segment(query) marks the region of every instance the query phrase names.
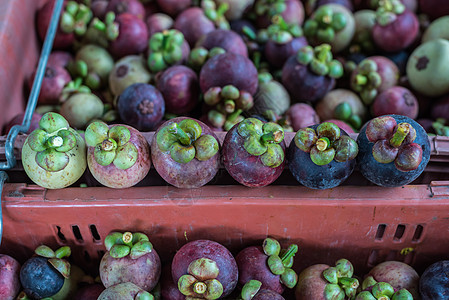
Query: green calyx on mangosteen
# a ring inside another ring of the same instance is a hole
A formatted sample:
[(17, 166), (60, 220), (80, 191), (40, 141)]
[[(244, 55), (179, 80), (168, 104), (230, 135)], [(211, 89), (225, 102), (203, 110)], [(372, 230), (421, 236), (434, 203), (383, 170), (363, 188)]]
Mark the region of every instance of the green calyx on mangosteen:
[(371, 275), (366, 277), (363, 281), (361, 287), (363, 292), (358, 293), (355, 300), (371, 300), (384, 299), (389, 300), (387, 299), (396, 300), (413, 300), (413, 296), (409, 291), (403, 288), (397, 291), (395, 291), (392, 285), (386, 282), (377, 282)]
[(162, 32), (158, 32), (153, 35), (152, 36), (149, 41), (149, 50), (148, 65), (149, 69), (153, 72), (157, 72), (161, 71), (165, 69), (169, 66), (179, 62), (182, 58), (182, 45), (184, 42), (184, 35), (179, 31), (175, 29), (167, 30)]
[(219, 272), (218, 264), (213, 260), (206, 258), (200, 258), (189, 263), (188, 274), (181, 276), (178, 281), (178, 290), (184, 295), (201, 299), (218, 299), (223, 293), (223, 286), (217, 279)]
[(290, 245), (287, 249), (282, 249), (278, 241), (274, 239), (270, 238), (266, 238), (263, 242), (262, 246), (264, 253), (268, 256), (267, 263), (270, 270), (273, 274), (280, 276), (280, 280), (282, 284), (289, 288), (293, 288), (296, 284), (298, 280), (298, 276), (292, 268), (294, 260), (294, 257), (298, 250), (298, 246), (295, 244)]
[(402, 14), (405, 10), (406, 8), (404, 4), (399, 0), (382, 0), (384, 1), (379, 1), (378, 7), (376, 11), (376, 22), (382, 26), (385, 26), (391, 23), (396, 20), (397, 16), (398, 15)]
[(323, 76), (327, 75), (334, 78), (340, 78), (343, 74), (343, 67), (341, 63), (337, 60), (333, 59), (331, 51), (331, 46), (328, 44), (322, 44), (313, 48), (310, 46), (306, 46), (300, 49), (297, 54), (296, 58), (298, 62), (304, 65), (308, 65), (315, 74)]
[(294, 38), (303, 36), (303, 32), (301, 27), (297, 24), (289, 24), (285, 22), (281, 15), (275, 15), (272, 19), (272, 24), (267, 28), (267, 32), (268, 38), (278, 44), (285, 44), (289, 42)]
[(255, 118), (248, 118), (239, 123), (237, 130), (239, 135), (244, 138), (244, 149), (250, 154), (256, 156), (260, 156), (262, 162), (265, 166), (275, 168), (282, 164), (284, 160), (284, 152), (282, 148), (279, 144), (284, 140), (284, 131), (281, 125), (271, 122), (265, 123)]
[(310, 154), (311, 160), (317, 165), (322, 166), (327, 164), (334, 160), (338, 162), (345, 162), (354, 159), (358, 153), (358, 145), (353, 139), (346, 135), (342, 135), (339, 127), (333, 123), (328, 122), (324, 122), (317, 127), (316, 131), (311, 128), (305, 128), (301, 129), (295, 134), (294, 141), (296, 146), (301, 150)]
[(260, 281), (256, 280), (249, 280), (243, 287), (241, 293), (241, 299), (244, 300), (251, 300), (258, 292), (261, 288), (262, 287), (262, 283)]
[(142, 256), (149, 253), (153, 250), (153, 246), (149, 239), (147, 235), (138, 232), (134, 233), (128, 232), (123, 233), (117, 232), (111, 232), (105, 239), (104, 243), (107, 251), (109, 251), (110, 256), (114, 258), (122, 258), (129, 255), (130, 259), (137, 259)]
[(68, 1), (64, 11), (62, 12), (60, 24), (60, 28), (63, 32), (68, 34), (70, 33), (74, 33), (77, 35), (81, 36), (85, 34), (87, 30), (87, 25), (92, 20), (93, 14), (90, 8), (84, 4), (73, 1)]
[(321, 5), (315, 12), (313, 17), (305, 22), (304, 27), (304, 32), (307, 38), (315, 38), (324, 43), (331, 43), (335, 37), (335, 33), (344, 29), (348, 21), (346, 15), (340, 12), (334, 12), (331, 7), (325, 5)]
[(68, 165), (70, 157), (66, 153), (75, 147), (77, 142), (76, 138), (73, 132), (69, 131), (69, 124), (61, 115), (54, 113), (46, 113), (41, 119), (39, 123), (39, 129), (34, 130), (29, 136), (27, 140), (28, 145), (33, 151), (37, 152), (36, 157), (36, 163), (45, 170), (51, 172), (56, 172), (62, 170)]
[(382, 78), (377, 71), (378, 67), (375, 61), (368, 59), (364, 59), (356, 68), (357, 75), (353, 77), (350, 83), (352, 89), (358, 93), (365, 104), (371, 104), (377, 96), (378, 90), (382, 83)]
[(49, 263), (65, 278), (69, 278), (70, 274), (70, 269), (71, 267), (69, 262), (63, 258), (71, 256), (71, 250), (69, 246), (65, 246), (61, 247), (54, 251), (49, 247), (45, 245), (40, 245), (35, 249), (34, 253), (39, 256), (47, 258)]
[(131, 135), (129, 129), (124, 126), (118, 125), (109, 128), (107, 124), (101, 121), (94, 121), (86, 128), (85, 135), (86, 143), (91, 147), (95, 147), (94, 154), (94, 158), (97, 163), (103, 166), (107, 166), (113, 163), (118, 168), (124, 170), (130, 168), (136, 163), (138, 156), (138, 150), (135, 145), (129, 142)]
[(327, 284), (324, 291), (326, 299), (343, 299), (347, 297), (351, 298), (356, 296), (357, 289), (359, 286), (359, 282), (356, 278), (352, 278), (354, 271), (353, 266), (350, 261), (345, 259), (341, 259), (336, 262), (335, 267), (330, 267), (324, 270), (322, 274), (328, 283)]
[(195, 158), (201, 161), (206, 161), (215, 155), (219, 149), (218, 141), (211, 135), (206, 134), (202, 135), (202, 129), (200, 124), (194, 120), (190, 119), (184, 119), (178, 123), (172, 122), (158, 131), (156, 139), (159, 149), (163, 152), (169, 151), (172, 159), (178, 163), (187, 163)]
[(373, 119), (367, 124), (366, 135), (368, 140), (373, 143), (372, 153), (375, 160), (380, 163), (389, 163), (394, 162), (396, 169), (405, 172), (417, 169), (422, 160), (422, 155), (423, 151), (420, 145), (414, 143), (416, 136), (416, 131), (410, 124), (405, 122), (397, 124), (396, 120), (389, 116), (382, 116)]

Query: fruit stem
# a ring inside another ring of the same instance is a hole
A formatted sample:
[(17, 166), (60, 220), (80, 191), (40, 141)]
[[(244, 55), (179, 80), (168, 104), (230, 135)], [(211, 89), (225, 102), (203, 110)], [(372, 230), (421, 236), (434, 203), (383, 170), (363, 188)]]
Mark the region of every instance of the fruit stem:
[(110, 151), (114, 150), (115, 143), (111, 139), (108, 139), (104, 140), (101, 144), (101, 146), (102, 150), (106, 151)]
[(289, 246), (287, 250), (281, 257), (282, 262), (284, 265), (289, 262), (290, 259), (296, 254), (298, 250), (298, 246), (295, 244), (293, 244)]
[(201, 282), (197, 282), (195, 283), (194, 283), (193, 287), (193, 291), (198, 294), (203, 294), (205, 293), (207, 289), (207, 285), (205, 283)]
[(326, 137), (321, 137), (323, 138), (319, 138), (316, 143), (316, 146), (319, 151), (323, 151), (329, 148), (330, 146), (330, 140)]
[(391, 146), (396, 148), (400, 147), (402, 143), (410, 131), (408, 124), (409, 123), (400, 123), (397, 127), (397, 128), (393, 136), (390, 140), (390, 144)]
[(183, 130), (179, 127), (177, 123), (172, 123), (169, 128), (168, 131), (176, 136), (181, 143), (182, 144), (186, 146), (191, 144), (191, 140), (188, 134)]
[(129, 246), (130, 247), (134, 246), (133, 245), (132, 243), (133, 235), (131, 232), (126, 232), (124, 233), (123, 234), (122, 239), (125, 245)]
[(248, 26), (247, 27), (246, 25), (242, 27), (242, 31), (249, 39), (253, 41), (256, 40), (257, 36), (255, 32)]
[(48, 147), (52, 148), (56, 148), (62, 146), (63, 144), (63, 138), (59, 136), (55, 135), (57, 136), (51, 136), (47, 141), (47, 143)]
[(262, 143), (279, 143), (282, 139), (282, 137), (283, 135), (281, 130), (276, 130), (276, 131), (263, 134), (260, 139)]

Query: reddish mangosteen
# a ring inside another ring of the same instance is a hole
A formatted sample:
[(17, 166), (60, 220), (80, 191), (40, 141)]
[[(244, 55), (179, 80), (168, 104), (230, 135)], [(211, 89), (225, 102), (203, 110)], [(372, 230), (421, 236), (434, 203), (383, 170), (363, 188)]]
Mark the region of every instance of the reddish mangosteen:
[(293, 244), (286, 249), (281, 249), (281, 246), (277, 240), (270, 238), (266, 238), (263, 242), (262, 246), (250, 246), (240, 251), (235, 258), (239, 269), (239, 284), (243, 286), (250, 280), (255, 280), (261, 282), (261, 288), (273, 291), (279, 294), (283, 293), (286, 287), (291, 289), (296, 285), (298, 276), (292, 268), (295, 254), (298, 250), (298, 246)]
[(168, 264), (162, 268), (161, 279), (160, 278), (161, 293), (162, 299), (167, 300), (185, 300), (186, 296), (184, 295), (179, 291), (177, 283), (174, 283), (173, 280), (171, 272), (171, 266), (172, 265)]
[(227, 85), (232, 85), (241, 91), (245, 91), (252, 95), (256, 92), (258, 84), (257, 70), (251, 60), (241, 55), (230, 52), (225, 53), (214, 56), (207, 61), (202, 68), (200, 74), (200, 86), (203, 93), (207, 92), (211, 87), (223, 87)]
[(70, 247), (64, 246), (54, 251), (47, 246), (41, 245), (35, 249), (36, 256), (32, 257), (25, 262), (20, 270), (20, 281), (24, 291), (26, 294), (34, 299), (40, 299), (57, 295), (63, 287), (65, 280), (69, 278), (71, 273), (71, 267), (69, 262), (65, 258), (71, 255)]
[(297, 54), (290, 57), (283, 66), (282, 73), (282, 82), (290, 94), (294, 101), (307, 101), (314, 102), (320, 99), (335, 86), (335, 78), (340, 78), (343, 74), (343, 68), (340, 62), (332, 58), (331, 49), (330, 45), (323, 44), (314, 48), (307, 46), (300, 49)]
[[(105, 238), (104, 243), (107, 251), (101, 259), (99, 270), (99, 274), (101, 281), (106, 288), (129, 282), (146, 291), (150, 291), (155, 287), (159, 280), (161, 272), (161, 264), (159, 256), (149, 239), (147, 235), (139, 232), (134, 233), (128, 232), (123, 233), (117, 232), (112, 232)], [(126, 298), (104, 298), (107, 299), (124, 299)]]
[(153, 130), (158, 126), (164, 115), (165, 111), (165, 103), (162, 95), (153, 85), (142, 83), (135, 83), (126, 88), (118, 98), (117, 103), (117, 110), (123, 122), (132, 126), (141, 131), (149, 131)]
[(267, 61), (276, 68), (282, 68), (285, 62), (290, 56), (295, 55), (299, 49), (309, 44), (303, 35), (301, 27), (296, 24), (289, 24), (284, 21), (280, 15), (277, 16), (273, 17), (273, 24), (269, 26), (267, 30), (269, 38), (265, 45), (264, 52)]
[(91, 11), (92, 9), (93, 16), (97, 18), (103, 20), (107, 12), (107, 7), (109, 4), (109, 0), (93, 0), (90, 5)]
[(186, 66), (179, 65), (170, 67), (161, 74), (157, 81), (157, 89), (162, 93), (165, 103), (166, 111), (170, 113), (179, 114), (188, 114), (196, 106), (199, 101), (200, 90), (199, 85), (198, 78), (195, 72)]
[(188, 297), (195, 297), (199, 299), (221, 299), (231, 294), (238, 282), (238, 269), (234, 258), (229, 250), (219, 243), (209, 240), (198, 240), (187, 243), (176, 252), (172, 262), (172, 273), (173, 281), (178, 284), (178, 288), (181, 293)]
[(21, 285), (19, 277), (20, 275), (21, 266), (19, 262), (11, 256), (3, 254), (0, 254), (0, 295), (1, 299), (8, 300), (14, 300), (20, 291)]
[(149, 42), (148, 67), (154, 73), (164, 70), (170, 66), (180, 64), (187, 61), (190, 52), (190, 48), (188, 44), (185, 40), (183, 34), (179, 31), (175, 29), (165, 30), (165, 31), (156, 33), (151, 37)]
[(419, 0), (419, 8), (421, 12), (427, 15), (432, 19), (434, 19), (438, 18), (442, 16), (449, 15), (449, 2), (448, 2), (444, 0)]
[(320, 118), (317, 113), (311, 105), (304, 103), (296, 103), (290, 107), (286, 113), (287, 118), (292, 127), (295, 132), (302, 128), (314, 125), (320, 123)]
[(418, 36), (419, 28), (419, 22), (417, 16), (412, 12), (406, 9), (406, 7), (398, 0), (389, 0), (380, 2), (377, 12), (378, 15), (374, 26), (372, 30), (372, 34), (373, 40), (378, 48), (388, 52), (397, 52), (406, 48), (412, 44)]
[(336, 262), (335, 266), (331, 267), (325, 264), (319, 264), (313, 265), (305, 269), (299, 274), (298, 281), (295, 292), (295, 299), (300, 300), (321, 299), (319, 300), (330, 299), (349, 299), (355, 297), (357, 290), (359, 286), (359, 282), (356, 278), (352, 278), (354, 270), (352, 265), (347, 259), (341, 259)]
[(146, 19), (146, 23), (148, 28), (149, 37), (151, 38), (154, 33), (159, 32), (170, 29), (173, 27), (174, 21), (171, 17), (165, 14), (161, 13), (156, 13), (151, 15)]
[(240, 183), (249, 187), (262, 187), (270, 184), (278, 178), (282, 172), (285, 166), (285, 154), (284, 129), (279, 125), (272, 122), (265, 123), (255, 118), (247, 118), (234, 126), (228, 131), (223, 142), (222, 157), (223, 163), (226, 169), (231, 176)]
[(319, 7), (305, 23), (304, 26), (304, 34), (311, 45), (316, 46), (325, 43), (330, 44), (334, 53), (340, 52), (349, 46), (355, 32), (355, 23), (353, 15), (348, 9), (341, 5), (337, 4), (327, 4)]
[(148, 30), (146, 25), (144, 21), (136, 16), (129, 13), (122, 13), (115, 18), (115, 22), (118, 24), (118, 32), (113, 40), (111, 41), (108, 49), (114, 57), (119, 58), (129, 55), (143, 53), (147, 47), (148, 43)]
[(81, 287), (76, 293), (74, 296), (73, 300), (97, 300), (99, 296), (105, 289), (103, 285), (99, 283), (93, 283)]
[(66, 51), (52, 51), (48, 58), (47, 65), (48, 66), (54, 66), (63, 67), (63, 68), (67, 67), (69, 63), (73, 60), (73, 57), (71, 53)]
[(263, 288), (261, 282), (257, 280), (249, 280), (243, 287), (241, 293), (241, 298), (238, 299), (247, 300), (285, 300), (285, 298), (280, 295), (280, 294), (269, 289)]
[(357, 157), (357, 164), (363, 176), (372, 182), (380, 186), (395, 187), (404, 185), (413, 181), (422, 173), (428, 162), (430, 157), (430, 144), (426, 131), (415, 121), (405, 116), (397, 115), (385, 115), (371, 120), (363, 126), (358, 135), (357, 140), (359, 147), (359, 153)]
[(125, 188), (133, 186), (142, 180), (149, 171), (151, 164), (148, 142), (137, 130), (129, 126), (116, 124), (109, 126), (105, 123), (100, 121), (94, 121), (86, 128), (85, 135), (85, 139), (88, 146), (87, 161), (89, 169), (92, 174), (97, 181), (106, 186), (114, 188)]
[(178, 117), (165, 122), (158, 129), (154, 135), (151, 144), (151, 154), (154, 167), (162, 178), (169, 183), (179, 188), (197, 188), (206, 184), (214, 178), (218, 171), (220, 162), (220, 148), (217, 137), (207, 125), (198, 120), (185, 117)]
[(397, 84), (399, 77), (399, 71), (397, 66), (392, 61), (385, 57), (381, 56), (372, 56), (361, 61), (351, 75), (351, 79), (350, 83), (353, 90), (359, 94), (361, 99), (366, 105), (370, 105), (378, 94)]
[(187, 9), (192, 5), (192, 0), (158, 0), (156, 1), (162, 12), (174, 17), (175, 16)]
[(197, 7), (192, 7), (185, 10), (178, 15), (175, 19), (174, 28), (182, 32), (190, 46), (193, 47), (200, 38), (204, 35), (215, 29), (214, 23), (206, 16), (201, 8)]
[[(64, 88), (72, 79), (68, 71), (64, 67), (56, 65), (47, 65), (44, 74), (38, 99), (38, 104), (58, 104)], [(36, 71), (34, 71), (29, 80), (28, 83), (29, 88), (31, 89), (35, 77)]]
[[(419, 276), (417, 272), (409, 265), (405, 263), (397, 261), (387, 261), (377, 265), (371, 269), (367, 275), (367, 277), (371, 277), (370, 281), (389, 283), (395, 291), (405, 289), (413, 295), (412, 299), (419, 299)], [(411, 299), (409, 298), (403, 298), (406, 299)]]
[(289, 169), (298, 182), (307, 187), (315, 189), (324, 189), (333, 188), (339, 185), (351, 175), (355, 166), (355, 158), (358, 153), (358, 147), (356, 141), (349, 137), (346, 132), (339, 128), (336, 124), (328, 122), (324, 122), (320, 124), (301, 129), (296, 132), (294, 139), (290, 144), (287, 155), (288, 155)]
[(227, 52), (232, 52), (243, 56), (248, 57), (248, 53), (246, 45), (240, 35), (231, 30), (221, 29), (216, 29), (209, 32), (197, 41), (196, 47), (203, 47), (209, 50), (216, 47), (223, 48)]
[[(23, 121), (26, 112), (22, 112), (13, 117), (5, 126), (4, 129), (4, 135), (7, 135), (11, 129), (14, 125), (21, 125)], [(39, 128), (39, 122), (42, 116), (41, 115), (37, 113), (33, 113), (31, 118), (29, 130), (25, 133), (29, 134), (34, 130)]]
[(419, 106), (416, 97), (407, 89), (403, 87), (398, 86), (394, 86), (380, 93), (375, 99), (372, 105), (372, 112), (374, 117), (390, 114), (404, 115), (414, 120), (418, 115)]
[[(51, 0), (46, 3), (37, 13), (37, 31), (39, 36), (42, 41), (44, 40), (49, 26), (52, 14), (56, 0)], [(71, 47), (75, 39), (75, 35), (73, 32), (67, 33), (62, 29), (62, 25), (59, 25), (54, 39), (53, 46), (54, 49), (67, 49)], [(64, 1), (63, 8), (65, 10), (68, 1)], [(62, 14), (60, 20), (62, 21), (64, 14)]]
[(289, 24), (302, 25), (304, 18), (304, 7), (301, 1), (297, 0), (285, 0), (279, 1), (263, 0), (259, 0), (255, 2), (254, 10), (257, 16), (256, 24), (258, 28), (267, 28), (271, 24), (271, 20), (275, 15), (279, 15)]
[(138, 0), (110, 0), (109, 3), (106, 8), (106, 12), (112, 11), (113, 12), (117, 15), (119, 15), (123, 13), (128, 13), (134, 15), (140, 19), (144, 19), (145, 14), (145, 10), (143, 4)]

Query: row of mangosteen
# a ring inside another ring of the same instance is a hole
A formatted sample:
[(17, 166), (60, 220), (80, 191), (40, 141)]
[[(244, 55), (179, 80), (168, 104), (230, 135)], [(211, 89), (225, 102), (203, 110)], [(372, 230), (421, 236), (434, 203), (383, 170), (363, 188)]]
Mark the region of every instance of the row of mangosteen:
[[(444, 28), (448, 25), (447, 6), (443, 1), (334, 1), (264, 0), (236, 2), (232, 1), (181, 1), (95, 0), (87, 2), (66, 1), (54, 43), (55, 52), (50, 56), (39, 99), (39, 112), (53, 111), (61, 113), (75, 129), (85, 129), (92, 120), (101, 119), (108, 123), (118, 121), (142, 131), (156, 130), (165, 119), (177, 116), (190, 116), (201, 120), (216, 130), (228, 130), (243, 118), (257, 114), (282, 125), (284, 129), (297, 131), (302, 127), (330, 119), (338, 119), (345, 129), (358, 131), (369, 118), (387, 114), (397, 114), (416, 119), (421, 111), (420, 122), (428, 132), (447, 134), (447, 99), (437, 103), (438, 97), (443, 97), (449, 92), (449, 81), (444, 77), (449, 48)], [(48, 1), (37, 15), (38, 36), (44, 38), (54, 1)], [(418, 13), (424, 13), (432, 19), (443, 17), (429, 24), (419, 23)], [(135, 83), (147, 83), (138, 87), (128, 88)]]
[(38, 128), (27, 137), (22, 148), (22, 163), (25, 171), (32, 181), (46, 188), (63, 188), (76, 182), (83, 174), (87, 167), (96, 180), (107, 187), (116, 188), (127, 188), (135, 185), (147, 175), (152, 165), (166, 182), (179, 188), (199, 188), (214, 179), (221, 165), (239, 183), (248, 187), (262, 187), (273, 183), (287, 166), (298, 182), (307, 187), (317, 189), (333, 188), (339, 185), (349, 177), (357, 164), (362, 174), (369, 180), (377, 185), (391, 187), (404, 185), (413, 181), (423, 172), (430, 158), (430, 143), (425, 130), (415, 121), (407, 117), (398, 115), (387, 115), (372, 119), (363, 127), (355, 140), (334, 123), (324, 122), (298, 130), (289, 146), (284, 140), (285, 134), (282, 126), (274, 122), (268, 122), (255, 118), (246, 118), (236, 124), (227, 132), (221, 145), (216, 135), (204, 122), (188, 117), (178, 117), (164, 122), (155, 132), (150, 142), (139, 131), (128, 125), (120, 124), (108, 125), (101, 121), (93, 121), (83, 133), (84, 139), (60, 114), (48, 112), (41, 118)]
[(338, 260), (333, 264), (313, 264), (300, 271), (299, 275), (295, 270), (294, 257), (302, 251), (294, 243), (284, 249), (276, 239), (268, 237), (258, 245), (249, 246), (239, 251), (235, 256), (223, 245), (215, 241), (203, 239), (188, 242), (178, 249), (172, 260), (166, 264), (162, 263), (156, 250), (146, 234), (139, 232), (112, 232), (104, 239), (105, 251), (98, 268), (98, 276), (95, 280), (76, 265), (70, 263), (71, 247), (63, 246), (54, 251), (46, 245), (41, 245), (35, 249), (34, 255), (21, 264), (11, 256), (0, 254), (0, 294), (4, 300), (50, 299), (55, 300), (184, 300), (217, 299), (240, 300), (282, 300), (286, 299), (309, 300), (347, 299), (352, 300), (390, 300), (446, 299), (449, 292), (447, 273), (449, 269), (449, 261), (438, 261), (427, 267), (421, 277), (411, 265), (398, 261), (385, 261), (375, 266), (362, 277), (357, 276), (352, 263), (344, 258)]

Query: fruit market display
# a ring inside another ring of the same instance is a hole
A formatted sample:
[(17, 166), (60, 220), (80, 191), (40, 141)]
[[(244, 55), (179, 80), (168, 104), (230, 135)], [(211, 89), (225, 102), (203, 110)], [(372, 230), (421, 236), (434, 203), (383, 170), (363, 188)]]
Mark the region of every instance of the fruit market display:
[[(446, 0), (79, 0), (66, 0), (46, 68), (33, 118), (21, 151), (23, 169), (31, 182), (47, 189), (101, 185), (105, 188), (124, 189), (145, 184), (145, 179), (156, 175), (168, 185), (181, 189), (200, 189), (226, 173), (233, 184), (255, 189), (281, 183), (281, 174), (292, 176), (292, 184), (314, 190), (332, 189), (347, 182), (355, 171), (368, 183), (387, 189), (411, 184), (424, 172), (430, 159), (431, 147), (429, 135), (449, 136), (449, 6)], [(162, 261), (151, 242), (151, 232), (123, 232), (117, 227), (103, 240), (105, 252), (95, 274), (87, 274), (71, 260), (71, 248), (64, 245), (55, 250), (43, 244), (34, 250), (34, 255), (20, 263), (10, 256), (0, 254), (0, 299), (116, 299), (131, 300), (166, 299), (170, 300), (223, 299), (370, 300), (449, 299), (449, 263), (445, 259), (431, 265), (419, 275), (409, 264), (391, 260), (379, 264), (364, 275), (354, 268), (348, 256), (329, 264), (314, 264), (304, 269), (295, 268), (294, 259), (308, 260), (301, 256), (301, 246), (268, 237), (235, 252), (209, 238), (197, 239), (177, 246), (177, 251), (171, 261)], [(36, 12), (36, 36), (43, 42), (55, 1), (48, 0)], [(22, 112), (3, 125), (4, 135), (24, 118)], [(23, 85), (30, 90), (35, 76), (35, 70)]]

